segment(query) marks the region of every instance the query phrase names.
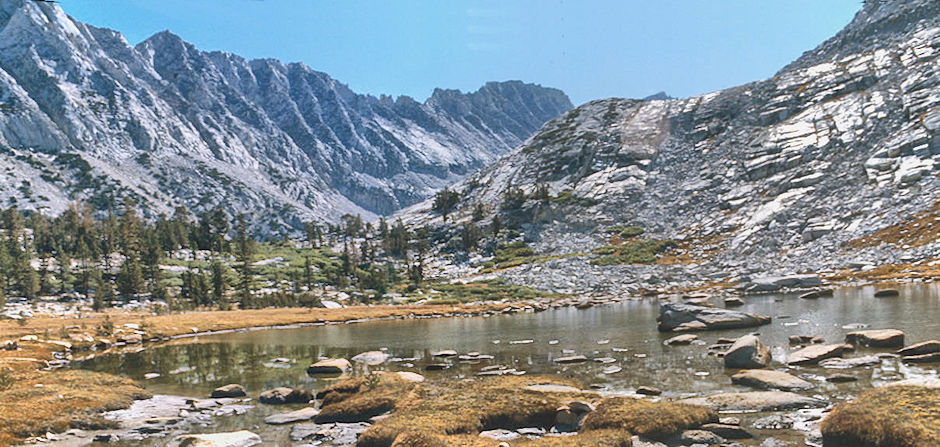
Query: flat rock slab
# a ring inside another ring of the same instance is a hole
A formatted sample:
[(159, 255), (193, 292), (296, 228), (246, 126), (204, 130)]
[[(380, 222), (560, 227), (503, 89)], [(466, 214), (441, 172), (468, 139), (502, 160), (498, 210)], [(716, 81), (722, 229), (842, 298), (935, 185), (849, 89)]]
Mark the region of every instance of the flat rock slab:
[(812, 383), (782, 371), (753, 369), (755, 370), (748, 370), (735, 374), (731, 377), (732, 383), (762, 389), (778, 389), (786, 391), (799, 390), (805, 390), (813, 387)]
[(350, 362), (345, 359), (327, 359), (316, 362), (307, 368), (307, 374), (341, 374), (352, 369)]
[(548, 393), (581, 393), (582, 391), (578, 388), (570, 386), (565, 385), (553, 384), (532, 384), (524, 387), (524, 389), (531, 391), (541, 392)]
[(914, 344), (903, 348), (897, 351), (897, 354), (904, 356), (920, 355), (940, 352), (940, 341), (936, 340), (931, 340)]
[(573, 356), (559, 357), (553, 360), (555, 363), (564, 364), (582, 363), (588, 360), (585, 356), (581, 355), (575, 355)]
[(271, 415), (265, 418), (264, 422), (268, 424), (278, 425), (310, 420), (317, 416), (320, 412), (319, 410), (313, 407), (309, 407), (290, 412)]
[(933, 363), (940, 362), (940, 352), (936, 352), (934, 353), (918, 355), (903, 356), (901, 361), (908, 363)]
[(680, 402), (690, 404), (705, 406), (717, 411), (745, 412), (758, 411), (767, 411), (790, 410), (808, 408), (821, 408), (827, 405), (826, 401), (789, 392), (781, 391), (756, 391), (753, 392), (723, 393), (681, 400)]
[(841, 344), (828, 344), (824, 345), (812, 345), (793, 352), (788, 355), (787, 364), (800, 365), (815, 364), (822, 360), (841, 356), (845, 349), (845, 346)]
[(852, 344), (870, 347), (902, 347), (904, 344), (904, 332), (894, 329), (884, 329), (882, 330), (868, 330), (851, 332), (846, 335), (845, 341)]
[(670, 332), (697, 331), (753, 327), (771, 323), (771, 318), (732, 310), (699, 306), (676, 302), (668, 302), (660, 305), (660, 316), (658, 328), (660, 332)]
[(819, 362), (819, 366), (829, 369), (847, 369), (859, 367), (874, 366), (881, 363), (881, 359), (876, 356), (865, 356), (847, 359), (839, 358), (832, 358), (823, 360)]
[(208, 434), (199, 434), (183, 435), (178, 438), (180, 447), (248, 447), (262, 443), (260, 436), (252, 432), (244, 431)]

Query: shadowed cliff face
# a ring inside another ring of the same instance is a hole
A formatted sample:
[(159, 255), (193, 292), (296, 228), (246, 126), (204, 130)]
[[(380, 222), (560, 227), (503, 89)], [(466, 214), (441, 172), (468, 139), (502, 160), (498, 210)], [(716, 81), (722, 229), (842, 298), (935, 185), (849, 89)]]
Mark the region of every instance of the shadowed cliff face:
[[(940, 253), (938, 243), (857, 250), (844, 244), (929, 209), (940, 197), (940, 62), (940, 4), (934, 1), (872, 1), (837, 35), (769, 79), (726, 90), (684, 99), (644, 100), (610, 99), (590, 102), (553, 119), (514, 152), (452, 188), (465, 196), (463, 216), (468, 217), (476, 202), (483, 202), (490, 216), (500, 212), (503, 222), (518, 225), (545, 253), (584, 252), (585, 248), (602, 243), (604, 233), (596, 230), (615, 224), (637, 224), (653, 235), (706, 241), (715, 249), (706, 270), (810, 270), (846, 265), (848, 257), (864, 254), (875, 260), (898, 261), (905, 256), (921, 259)], [(518, 188), (530, 194), (539, 185), (547, 185), (552, 196), (571, 198), (540, 203), (532, 199), (513, 211), (503, 205), (507, 192)], [(401, 213), (410, 222), (440, 222), (426, 201)]]
[(75, 22), (54, 5), (22, 0), (9, 0), (0, 5), (0, 148), (0, 164), (12, 179), (0, 188), (0, 202), (15, 199), (20, 207), (60, 210), (75, 197), (103, 205), (111, 195), (130, 195), (154, 212), (164, 212), (179, 204), (201, 209), (221, 204), (233, 212), (247, 212), (270, 218), (272, 226), (295, 225), (302, 218), (334, 219), (343, 213), (384, 214), (427, 197), (433, 191), (496, 159), (523, 141), (549, 119), (571, 108), (568, 98), (560, 91), (515, 81), (488, 84), (472, 94), (439, 89), (424, 104), (403, 96), (396, 100), (357, 94), (341, 83), (302, 64), (285, 64), (275, 60), (249, 61), (232, 54), (202, 52), (169, 32), (162, 32), (132, 48), (119, 33)]

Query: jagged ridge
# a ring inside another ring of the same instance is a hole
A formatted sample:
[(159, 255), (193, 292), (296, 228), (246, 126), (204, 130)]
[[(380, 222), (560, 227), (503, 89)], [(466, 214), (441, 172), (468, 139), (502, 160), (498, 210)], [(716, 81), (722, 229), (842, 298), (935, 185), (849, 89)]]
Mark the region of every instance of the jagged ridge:
[(336, 219), (342, 213), (384, 214), (427, 197), (431, 192), (490, 162), (525, 139), (547, 120), (572, 107), (563, 92), (520, 82), (489, 83), (471, 94), (439, 89), (424, 104), (407, 97), (391, 98), (356, 94), (343, 84), (302, 64), (286, 64), (270, 59), (249, 61), (230, 53), (202, 52), (171, 33), (163, 31), (132, 48), (119, 33), (75, 22), (54, 5), (23, 0), (9, 0), (0, 6), (0, 167), (7, 170), (8, 180), (0, 190), (0, 201), (59, 212), (71, 200), (84, 199), (97, 206), (106, 207), (114, 196), (131, 195), (152, 212), (165, 212), (180, 204), (197, 211), (221, 204), (233, 212), (247, 212), (275, 227), (296, 226), (302, 218)]

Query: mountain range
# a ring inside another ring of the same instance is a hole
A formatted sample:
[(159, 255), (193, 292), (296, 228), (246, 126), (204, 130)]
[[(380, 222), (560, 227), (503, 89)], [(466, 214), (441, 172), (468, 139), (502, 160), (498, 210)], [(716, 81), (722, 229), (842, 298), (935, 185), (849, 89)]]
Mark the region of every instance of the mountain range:
[(57, 5), (26, 0), (4, 0), (0, 5), (0, 167), (7, 178), (0, 186), (0, 204), (55, 213), (80, 200), (102, 211), (124, 197), (131, 197), (147, 214), (168, 213), (180, 205), (196, 212), (221, 206), (231, 213), (246, 213), (263, 228), (282, 229), (309, 219), (333, 221), (347, 212), (373, 218), (424, 199), (438, 189), (491, 162), (525, 140), (546, 121), (573, 107), (564, 92), (516, 81), (488, 83), (473, 93), (436, 89), (424, 103), (405, 97), (359, 95), (340, 82), (301, 63), (284, 63), (271, 59), (247, 60), (234, 54), (201, 51), (170, 32), (161, 32), (133, 47), (117, 32), (80, 23), (67, 16)]
[[(669, 267), (600, 266), (589, 263), (591, 256), (577, 256), (509, 271), (504, 275), (549, 289), (587, 290), (657, 288), (665, 281), (689, 282), (743, 278), (758, 272), (830, 271), (867, 265), (928, 262), (940, 255), (940, 53), (940, 2), (929, 0), (869, 0), (843, 30), (766, 80), (689, 98), (672, 99), (663, 94), (643, 100), (613, 98), (589, 102), (554, 119), (512, 153), (452, 187), (463, 198), (460, 210), (451, 213), (450, 230), (458, 238), (460, 226), (485, 209), (485, 219), (475, 222), (485, 229), (497, 215), (503, 224), (518, 229), (539, 255), (579, 254), (609, 243), (608, 227), (631, 224), (646, 229), (646, 237), (678, 240), (677, 256)], [(427, 200), (399, 214), (410, 223), (448, 228)]]

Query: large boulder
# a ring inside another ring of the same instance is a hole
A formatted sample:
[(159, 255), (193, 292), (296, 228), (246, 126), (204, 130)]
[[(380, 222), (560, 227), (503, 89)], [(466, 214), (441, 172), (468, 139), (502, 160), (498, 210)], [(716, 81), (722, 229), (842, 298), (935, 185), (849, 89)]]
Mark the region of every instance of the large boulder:
[(788, 355), (787, 363), (793, 365), (804, 365), (815, 364), (824, 359), (835, 357), (840, 357), (846, 348), (844, 344), (826, 344), (824, 345), (811, 345), (793, 352)]
[(229, 384), (217, 388), (212, 391), (210, 397), (213, 398), (232, 398), (243, 397), (247, 395), (242, 385), (236, 384)]
[(829, 405), (826, 401), (789, 392), (781, 391), (754, 391), (750, 392), (743, 392), (723, 393), (700, 397), (684, 399), (679, 402), (708, 407), (719, 412), (754, 412), (792, 410), (806, 408), (820, 408)]
[(904, 332), (894, 329), (884, 329), (882, 330), (867, 330), (851, 332), (846, 335), (845, 342), (868, 347), (902, 347), (904, 344)]
[(762, 389), (778, 389), (787, 391), (811, 389), (813, 385), (807, 381), (782, 371), (756, 369), (739, 372), (731, 377), (732, 383)]
[(350, 362), (345, 359), (339, 358), (337, 359), (328, 359), (319, 361), (309, 366), (307, 369), (307, 374), (341, 374), (352, 369)]
[(725, 309), (705, 307), (676, 302), (661, 303), (658, 329), (662, 332), (670, 332), (695, 331), (754, 327), (771, 323), (770, 317), (751, 314)]
[(814, 274), (802, 274), (798, 275), (776, 276), (770, 277), (756, 278), (744, 287), (747, 292), (771, 292), (779, 290), (783, 288), (801, 288), (817, 286), (821, 284), (821, 280), (819, 276)]
[(769, 349), (761, 342), (757, 336), (751, 335), (745, 335), (736, 340), (728, 350), (724, 354), (724, 363), (726, 368), (743, 369), (765, 368), (771, 362), (771, 354)]
[(179, 436), (177, 439), (180, 447), (248, 447), (262, 443), (260, 436), (249, 431), (243, 430), (242, 431), (207, 434), (192, 434)]
[(307, 390), (294, 389), (285, 387), (279, 387), (261, 393), (258, 398), (259, 403), (278, 405), (276, 404), (301, 403), (308, 403), (314, 399), (314, 395), (311, 391)]

